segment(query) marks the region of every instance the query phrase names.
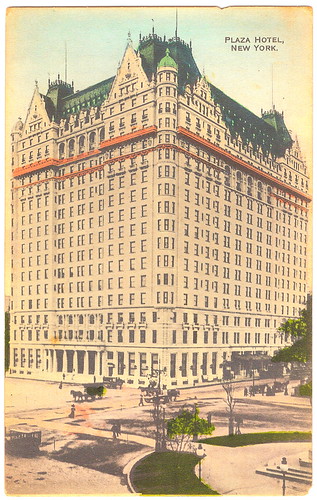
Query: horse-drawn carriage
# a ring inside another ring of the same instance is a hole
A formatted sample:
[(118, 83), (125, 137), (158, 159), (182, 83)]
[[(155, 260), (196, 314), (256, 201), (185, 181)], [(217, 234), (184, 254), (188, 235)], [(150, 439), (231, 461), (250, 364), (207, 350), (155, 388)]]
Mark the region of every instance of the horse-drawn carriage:
[(250, 395), (260, 394), (270, 396), (275, 395), (275, 393), (280, 392), (284, 392), (284, 394), (288, 394), (288, 386), (289, 382), (288, 381), (284, 382), (274, 381), (273, 385), (272, 386), (266, 383), (267, 384), (257, 384), (255, 385), (250, 387), (249, 390), (245, 387), (245, 394), (249, 392)]
[(124, 380), (123, 380), (118, 377), (108, 377), (104, 376), (103, 379), (103, 385), (108, 388), (113, 389), (118, 389), (116, 388), (122, 389), (122, 386), (124, 382)]
[(160, 389), (156, 387), (152, 387), (150, 386), (145, 388), (140, 388), (141, 392), (143, 396), (144, 402), (149, 403), (153, 403), (157, 402), (162, 403), (166, 403), (170, 402), (174, 399), (175, 402), (180, 393), (177, 389), (163, 390)]
[(99, 384), (88, 384), (84, 385), (84, 393), (83, 391), (71, 390), (70, 393), (73, 397), (75, 402), (92, 401), (93, 401), (97, 398), (101, 399), (106, 393), (106, 389), (103, 385)]

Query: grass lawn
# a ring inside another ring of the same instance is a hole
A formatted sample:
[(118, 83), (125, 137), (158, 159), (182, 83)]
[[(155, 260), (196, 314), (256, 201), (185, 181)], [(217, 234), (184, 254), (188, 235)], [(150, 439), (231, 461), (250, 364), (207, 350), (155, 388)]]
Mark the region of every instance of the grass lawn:
[(196, 455), (187, 453), (167, 452), (150, 454), (134, 466), (131, 472), (131, 477), (132, 483), (136, 491), (143, 494), (158, 495), (218, 495), (218, 493), (212, 490), (198, 479), (194, 472), (194, 466), (198, 463), (198, 459)]
[(256, 444), (270, 443), (283, 442), (309, 442), (312, 440), (312, 436), (311, 432), (279, 432), (271, 431), (273, 432), (253, 433), (237, 435), (212, 437), (200, 440), (200, 442), (212, 445), (234, 447), (251, 445)]

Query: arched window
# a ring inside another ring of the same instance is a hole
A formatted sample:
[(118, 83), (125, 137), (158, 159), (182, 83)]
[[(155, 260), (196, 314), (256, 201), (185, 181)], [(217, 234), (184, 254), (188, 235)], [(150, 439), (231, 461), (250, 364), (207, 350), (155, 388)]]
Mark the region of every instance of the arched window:
[(105, 140), (105, 129), (103, 126), (100, 130), (99, 135), (99, 141), (101, 142)]
[(90, 324), (94, 324), (94, 318), (95, 320), (94, 315), (90, 315), (89, 318), (89, 322)]
[(65, 157), (65, 143), (61, 143), (59, 146), (59, 159), (64, 159)]
[(68, 154), (69, 152), (68, 156), (70, 157), (74, 156), (75, 152), (75, 141), (74, 139), (70, 139), (69, 143), (68, 144)]
[(224, 175), (225, 177), (224, 182), (225, 186), (230, 186), (231, 184), (231, 170), (229, 166), (227, 164), (225, 167)]
[(95, 132), (91, 132), (89, 136), (89, 150), (93, 150), (95, 148), (96, 142), (96, 134)]
[(271, 198), (272, 190), (270, 186), (268, 186), (267, 189), (267, 203), (271, 204)]
[(253, 181), (252, 177), (248, 176), (247, 181), (247, 194), (251, 196), (252, 196), (253, 192)]
[(83, 315), (80, 314), (78, 319), (79, 323), (79, 324), (83, 324)]
[(238, 191), (242, 191), (242, 175), (240, 171), (237, 171), (236, 174), (236, 188)]
[(69, 315), (69, 324), (73, 324), (73, 316), (71, 315)]
[(263, 185), (262, 184), (259, 180), (257, 184), (258, 192), (257, 196), (259, 200), (262, 200)]
[(79, 137), (79, 153), (83, 153), (85, 150), (85, 138), (83, 135)]

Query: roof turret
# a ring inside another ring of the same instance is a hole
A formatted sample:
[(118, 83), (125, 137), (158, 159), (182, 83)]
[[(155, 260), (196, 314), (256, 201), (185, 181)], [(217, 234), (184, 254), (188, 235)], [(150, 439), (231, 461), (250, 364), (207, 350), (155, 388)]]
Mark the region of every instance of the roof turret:
[(19, 117), (17, 122), (15, 124), (12, 129), (12, 133), (16, 132), (20, 133), (22, 131), (23, 127), (23, 123), (20, 117)]
[(186, 43), (178, 37), (174, 37), (170, 39), (156, 35), (152, 33), (152, 34), (145, 37), (140, 37), (138, 51), (142, 61), (143, 68), (149, 80), (153, 77), (162, 61), (166, 58), (166, 48), (169, 48), (169, 58), (177, 64), (178, 76), (178, 91), (183, 94), (187, 85), (194, 85), (201, 76), (200, 72), (193, 57), (191, 45)]
[(168, 47), (166, 49), (165, 55), (160, 61), (158, 64), (158, 68), (167, 67), (175, 68), (177, 71), (178, 67), (178, 66), (174, 59), (170, 56), (170, 51)]

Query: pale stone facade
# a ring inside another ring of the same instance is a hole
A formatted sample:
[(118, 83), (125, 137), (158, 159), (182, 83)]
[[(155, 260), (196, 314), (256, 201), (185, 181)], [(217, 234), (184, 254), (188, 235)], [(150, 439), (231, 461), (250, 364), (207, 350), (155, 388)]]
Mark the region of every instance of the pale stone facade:
[[(297, 316), (305, 304), (307, 293), (307, 233), (309, 197), (307, 172), (297, 141), (292, 142), (281, 115), (274, 110), (257, 117), (224, 95), (197, 72), (184, 74), (183, 59), (172, 58), (174, 49), (191, 58), (191, 48), (179, 39), (165, 40), (153, 35), (141, 40), (138, 53), (129, 41), (116, 77), (74, 94), (73, 87), (61, 81), (49, 82), (48, 94), (44, 97), (36, 86), (25, 123), (19, 121), (12, 132), (12, 231), (11, 376), (79, 382), (101, 381), (104, 376), (119, 377), (133, 386), (148, 385), (149, 376), (160, 377), (164, 385), (181, 387), (246, 374), (250, 368), (259, 370), (271, 355), (288, 341), (276, 331), (283, 319)], [(151, 48), (159, 54), (157, 69), (150, 74), (148, 52)]]

